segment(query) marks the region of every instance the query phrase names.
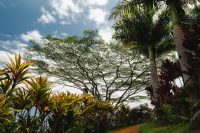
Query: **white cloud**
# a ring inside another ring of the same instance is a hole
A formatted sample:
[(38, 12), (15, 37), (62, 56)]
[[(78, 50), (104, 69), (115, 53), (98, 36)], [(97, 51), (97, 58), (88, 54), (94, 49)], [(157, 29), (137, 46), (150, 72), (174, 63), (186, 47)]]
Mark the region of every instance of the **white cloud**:
[[(23, 55), (24, 51), (25, 51), (25, 47), (29, 46), (28, 45), (23, 43), (19, 41), (13, 40), (8, 40), (4, 41), (0, 40), (0, 61), (2, 62), (6, 62), (10, 59), (8, 57), (9, 55), (12, 59), (14, 56), (14, 54), (19, 54)], [(1, 64), (0, 66), (1, 68)]]
[(99, 34), (105, 42), (110, 42), (112, 39), (112, 35), (114, 31), (113, 30), (111, 27), (107, 26), (108, 27), (103, 27), (99, 29)]
[[(9, 55), (12, 59), (14, 56), (14, 55), (4, 51), (0, 51), (1, 59), (0, 57), (0, 62), (8, 61), (9, 60), (9, 56), (8, 58)], [(0, 66), (1, 68), (1, 64)]]
[(68, 34), (64, 32), (54, 31), (53, 34), (53, 36), (61, 38), (67, 37), (68, 35)]
[(108, 0), (87, 0), (87, 4), (90, 5), (106, 5), (108, 2)]
[(53, 9), (54, 14), (60, 15), (58, 16), (61, 18), (68, 17), (72, 15), (81, 13), (83, 11), (81, 7), (72, 0), (49, 0), (50, 5)]
[(13, 53), (21, 51), (23, 48), (27, 46), (27, 44), (25, 44), (19, 41), (14, 41), (8, 40), (4, 41), (0, 40), (0, 50), (9, 52)]
[(107, 12), (102, 9), (98, 8), (93, 9), (95, 8), (89, 10), (89, 14), (88, 19), (93, 21), (96, 22), (97, 25), (104, 23), (106, 20), (106, 18)]
[(70, 22), (63, 20), (59, 22), (61, 23), (59, 24), (66, 25), (70, 24)]
[(32, 41), (38, 42), (42, 41), (42, 36), (38, 30), (32, 30), (34, 31), (29, 31), (25, 34), (23, 34), (21, 35), (21, 39), (27, 42)]
[[(109, 13), (106, 9), (106, 4), (108, 4), (108, 0), (48, 0), (49, 4), (48, 11), (43, 8), (41, 8), (42, 13), (43, 13), (39, 19), (37, 20), (39, 20), (45, 24), (48, 24), (49, 20), (53, 20), (49, 22), (56, 22), (59, 24), (64, 25), (68, 25), (72, 23), (75, 23), (79, 21), (86, 22), (86, 24), (89, 24), (94, 23), (95, 27), (99, 30), (99, 33), (106, 42), (110, 41), (112, 38), (112, 31), (110, 22), (108, 22), (107, 17)], [(51, 19), (51, 17), (46, 17), (50, 15), (55, 19)]]
[(44, 24), (55, 23), (56, 21), (54, 17), (55, 16), (53, 16), (43, 7), (41, 7), (42, 16), (41, 14), (40, 18), (38, 18), (38, 22)]
[[(96, 22), (98, 24), (102, 24), (105, 19), (105, 18), (108, 13), (102, 9), (100, 8), (105, 8), (105, 5), (108, 4), (108, 0), (48, 0), (49, 5), (49, 9), (48, 11), (43, 8), (45, 7), (42, 7), (42, 14), (38, 20), (41, 23), (45, 24), (58, 22), (60, 24), (65, 25), (78, 22), (78, 20), (83, 20), (83, 21), (87, 20), (91, 20)], [(86, 13), (89, 12), (89, 14)]]

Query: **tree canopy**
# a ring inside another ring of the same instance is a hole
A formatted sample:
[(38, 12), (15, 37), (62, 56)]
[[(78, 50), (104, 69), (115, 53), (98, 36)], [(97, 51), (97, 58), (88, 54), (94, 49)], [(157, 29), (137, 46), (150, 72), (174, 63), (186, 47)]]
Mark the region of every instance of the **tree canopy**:
[(139, 92), (143, 90), (145, 85), (149, 83), (148, 68), (146, 63), (146, 59), (135, 51), (125, 49), (118, 44), (114, 43), (107, 45), (98, 37), (97, 31), (85, 31), (83, 37), (74, 37), (58, 38), (50, 36), (46, 38), (46, 43), (42, 44), (35, 44), (31, 47), (31, 51), (29, 55), (35, 63), (35, 69), (37, 72), (41, 72), (51, 76), (55, 76), (67, 86), (73, 87), (82, 91), (90, 94), (100, 101), (105, 101), (112, 102), (117, 108), (122, 102), (127, 102), (132, 99), (135, 100), (134, 95)]

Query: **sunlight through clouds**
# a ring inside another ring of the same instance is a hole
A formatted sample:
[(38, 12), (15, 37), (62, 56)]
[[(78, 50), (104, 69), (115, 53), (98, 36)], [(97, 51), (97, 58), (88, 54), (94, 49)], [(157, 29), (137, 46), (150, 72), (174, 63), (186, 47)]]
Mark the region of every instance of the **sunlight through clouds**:
[(103, 40), (108, 43), (109, 42), (112, 40), (112, 35), (114, 31), (113, 30), (111, 27), (108, 26), (100, 29), (99, 28), (99, 33)]

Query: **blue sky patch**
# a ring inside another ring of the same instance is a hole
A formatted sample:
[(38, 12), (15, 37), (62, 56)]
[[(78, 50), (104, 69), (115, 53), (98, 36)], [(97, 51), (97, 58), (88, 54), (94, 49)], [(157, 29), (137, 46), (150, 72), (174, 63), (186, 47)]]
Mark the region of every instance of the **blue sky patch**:
[[(115, 0), (0, 0), (0, 49), (5, 49), (5, 45), (4, 41), (10, 42), (17, 41), (25, 43), (28, 43), (29, 39), (38, 39), (37, 36), (43, 37), (50, 34), (53, 35), (80, 35), (84, 30), (89, 29), (98, 29), (100, 33), (104, 40), (109, 41), (111, 37), (111, 33), (112, 31), (111, 27), (111, 23), (108, 19), (109, 14), (112, 7), (118, 2)], [(27, 35), (27, 38), (24, 38), (24, 35)], [(9, 50), (10, 44), (8, 48)]]

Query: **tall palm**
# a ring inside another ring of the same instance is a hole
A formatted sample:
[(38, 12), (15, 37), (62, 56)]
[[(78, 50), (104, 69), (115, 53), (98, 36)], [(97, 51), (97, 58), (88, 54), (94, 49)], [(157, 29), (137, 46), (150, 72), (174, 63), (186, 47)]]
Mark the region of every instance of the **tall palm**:
[(156, 62), (156, 57), (157, 57), (166, 52), (173, 49), (172, 40), (169, 33), (169, 18), (166, 12), (163, 12), (159, 15), (157, 20), (154, 19), (155, 14), (156, 14), (155, 10), (143, 10), (145, 11), (138, 12), (133, 16), (124, 16), (119, 20), (117, 22), (114, 26), (115, 31), (114, 38), (121, 41), (125, 44), (129, 44), (133, 46), (139, 50), (150, 59), (150, 67), (152, 83), (154, 96), (156, 97), (156, 88), (159, 88), (158, 80)]
[[(169, 13), (171, 14), (171, 18), (173, 29), (174, 41), (179, 58), (179, 60), (181, 67), (182, 71), (187, 71), (187, 68), (189, 68), (188, 60), (187, 56), (185, 52), (186, 50), (183, 45), (185, 39), (183, 29), (180, 22), (182, 15), (183, 17), (185, 13), (183, 9), (184, 5), (188, 4), (187, 3), (199, 1), (200, 0), (122, 0), (113, 10), (111, 14), (110, 18), (114, 18), (117, 19), (124, 15), (128, 13), (133, 15), (135, 11), (136, 10), (155, 8), (160, 8), (162, 9), (165, 4), (167, 8)], [(190, 78), (189, 77), (187, 74), (183, 74), (184, 81), (186, 81)]]

